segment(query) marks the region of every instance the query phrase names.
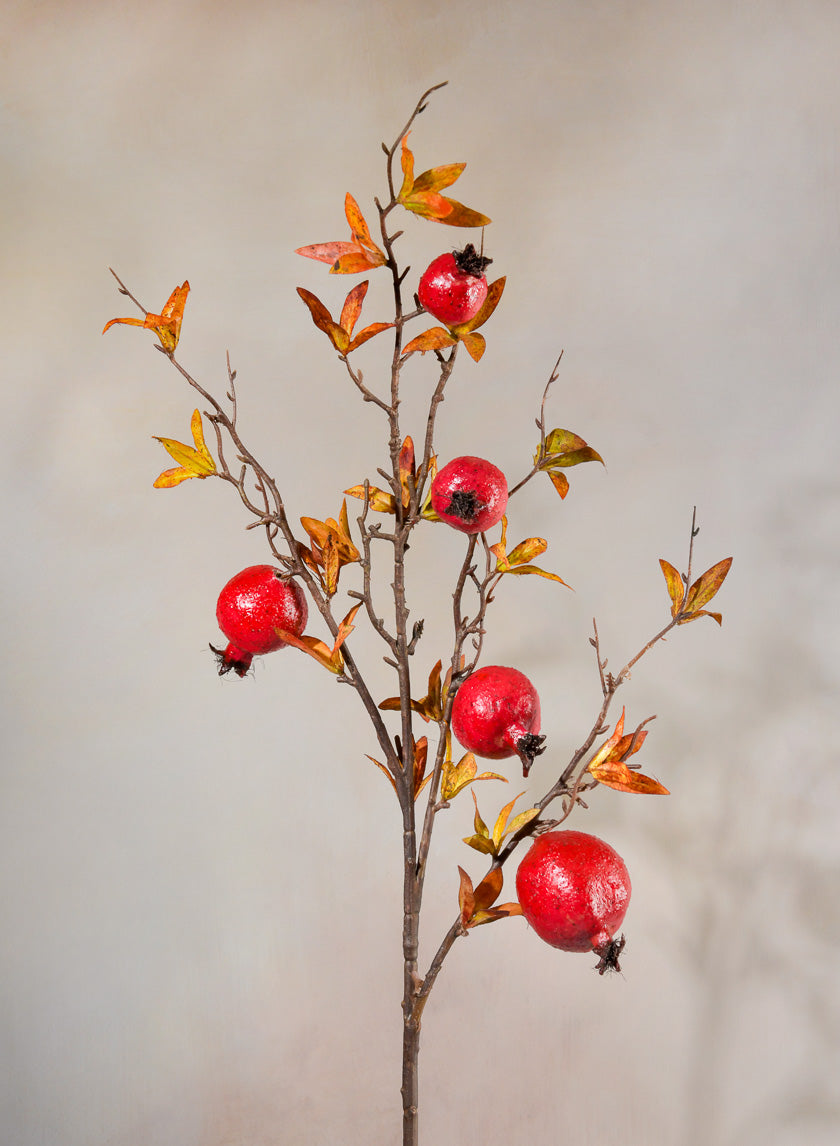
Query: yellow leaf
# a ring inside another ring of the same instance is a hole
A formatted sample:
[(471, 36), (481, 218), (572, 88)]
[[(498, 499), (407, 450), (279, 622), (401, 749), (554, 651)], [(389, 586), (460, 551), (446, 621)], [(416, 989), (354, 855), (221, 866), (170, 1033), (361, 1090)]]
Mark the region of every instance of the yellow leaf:
[(191, 429), (195, 446), (189, 446), (170, 438), (156, 437), (174, 460), (180, 463), (180, 468), (167, 470), (158, 477), (153, 485), (157, 488), (169, 488), (191, 477), (205, 478), (216, 472), (216, 465), (205, 443), (200, 412), (196, 409), (191, 418)]
[(680, 609), (685, 595), (685, 586), (681, 576), (677, 569), (664, 559), (660, 559), (660, 565), (665, 578), (668, 591), (671, 602), (671, 616), (676, 616)]
[[(396, 502), (393, 495), (374, 486), (368, 485), (368, 496), (370, 508), (377, 512), (394, 514), (396, 509)], [(363, 483), (342, 491), (346, 494), (364, 501), (365, 495), (365, 487)]]
[(518, 544), (508, 555), (508, 562), (512, 566), (528, 563), (545, 552), (548, 546), (545, 539), (537, 537), (532, 537)]

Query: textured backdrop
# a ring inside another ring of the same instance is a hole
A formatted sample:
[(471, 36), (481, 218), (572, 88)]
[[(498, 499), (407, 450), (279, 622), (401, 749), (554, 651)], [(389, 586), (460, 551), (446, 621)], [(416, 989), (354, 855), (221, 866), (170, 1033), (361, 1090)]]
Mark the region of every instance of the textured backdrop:
[[(840, 996), (836, 984), (840, 784), (835, 742), (837, 607), (840, 10), (836, 3), (490, 2), (365, 3), (5, 3), (0, 20), (3, 446), (4, 741), (0, 835), (0, 1138), (12, 1146), (385, 1146), (398, 1140), (400, 826), (391, 791), (363, 755), (375, 747), (352, 695), (291, 649), (258, 665), (253, 679), (219, 681), (209, 653), (217, 590), (240, 567), (267, 557), (230, 490), (197, 481), (163, 493), (150, 487), (166, 458), (151, 434), (183, 437), (194, 400), (144, 332), (101, 326), (127, 309), (106, 269), (112, 265), (151, 309), (187, 276), (193, 284), (179, 357), (219, 392), (228, 348), (239, 372), (242, 431), (284, 489), (291, 518), (335, 514), (341, 492), (385, 460), (379, 412), (361, 404), (293, 291), (303, 284), (336, 307), (347, 285), (291, 253), (299, 245), (343, 236), (346, 190), (367, 207), (384, 186), (380, 141), (393, 139), (423, 89), (448, 78), (411, 136), (419, 166), (467, 160), (457, 196), (495, 219), (486, 239), (508, 286), (480, 366), (461, 363), (441, 415), (439, 453), (484, 453), (513, 476), (528, 468), (540, 391), (561, 347), (565, 354), (548, 421), (580, 432), (608, 461), (575, 471), (566, 503), (536, 482), (520, 497), (512, 530), (549, 539), (545, 560), (577, 593), (531, 578), (504, 585), (491, 618), (485, 661), (518, 664), (538, 683), (551, 750), (531, 773), (534, 795), (589, 729), (600, 694), (588, 637), (593, 614), (614, 667), (657, 628), (668, 604), (657, 558), (683, 564), (692, 505), (699, 506), (698, 569), (734, 553), (734, 568), (719, 600), (725, 623), (689, 625), (642, 663), (621, 696), (631, 723), (657, 712), (644, 763), (674, 794), (650, 801), (601, 790), (573, 823), (608, 838), (629, 863), (634, 885), (623, 977), (600, 980), (588, 960), (545, 948), (519, 919), (480, 929), (454, 948), (425, 1016), (421, 1070), (424, 1140), (432, 1146), (544, 1142), (687, 1146), (830, 1144), (840, 1133)], [(430, 624), (417, 655), (422, 672), (442, 653), (458, 538), (439, 528), (413, 550), (412, 594)], [(459, 840), (471, 830), (471, 801), (465, 796), (441, 820), (429, 879), (423, 963), (454, 915), (457, 862), (479, 875), (482, 863)], [(404, 250), (417, 270), (460, 236), (409, 218)], [(408, 427), (428, 394), (429, 362), (405, 370)], [(358, 646), (382, 695), (393, 690), (376, 647), (360, 630)], [(371, 381), (382, 367), (373, 343), (363, 359)]]

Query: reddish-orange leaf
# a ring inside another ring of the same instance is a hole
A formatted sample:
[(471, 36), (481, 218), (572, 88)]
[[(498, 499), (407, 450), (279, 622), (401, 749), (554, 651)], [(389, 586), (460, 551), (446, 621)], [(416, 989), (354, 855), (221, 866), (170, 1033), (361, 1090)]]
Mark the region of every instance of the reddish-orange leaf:
[(323, 303), (314, 294), (299, 286), (296, 291), (309, 308), (314, 324), (327, 335), (335, 348), (342, 354), (348, 352), (350, 340), (348, 333), (341, 325), (335, 323)]
[(685, 586), (681, 576), (677, 569), (664, 559), (660, 559), (660, 566), (665, 577), (671, 603), (671, 616), (676, 616), (680, 609), (685, 595)]
[(428, 750), (428, 740), (425, 736), (414, 742), (414, 762), (413, 775), (415, 799), (422, 789), (423, 781), (425, 774)]
[(393, 323), (378, 322), (369, 325), (359, 332), (351, 342), (348, 348), (348, 352), (355, 350), (377, 334), (385, 330), (394, 327)]
[(424, 332), (413, 339), (407, 344), (402, 353), (403, 357), (415, 352), (425, 353), (429, 351), (439, 350), (454, 345), (457, 340), (449, 331), (442, 327), (434, 327)]
[(688, 593), (686, 603), (686, 611), (693, 613), (702, 608), (716, 595), (728, 573), (734, 559), (730, 557), (719, 562), (704, 573), (693, 583)]
[(461, 912), (461, 925), (466, 928), (475, 911), (475, 899), (472, 881), (468, 874), (459, 865), (458, 869), (460, 876), (460, 883), (458, 899), (459, 905)]
[(657, 781), (635, 770), (631, 769), (621, 761), (612, 761), (588, 768), (594, 778), (604, 785), (623, 792), (638, 794), (666, 795), (670, 792)]
[(480, 227), (489, 224), (491, 220), (486, 216), (438, 193), (455, 182), (467, 165), (461, 163), (442, 165), (426, 171), (414, 178), (414, 157), (407, 144), (407, 135), (403, 138), (401, 162), (403, 173), (403, 182), (397, 200), (408, 210), (429, 220), (464, 227)]
[(410, 500), (410, 492), (409, 479), (413, 480), (415, 476), (415, 457), (413, 439), (408, 435), (403, 442), (399, 456), (399, 475), (402, 492), (402, 503), (404, 507), (408, 507)]
[(381, 253), (373, 241), (367, 224), (357, 203), (351, 194), (347, 193), (345, 199), (345, 214), (355, 240), (373, 252)]
[(185, 304), (190, 288), (189, 282), (185, 281), (181, 286), (175, 288), (159, 314), (147, 312), (143, 320), (135, 318), (116, 318), (109, 321), (102, 330), (103, 335), (114, 324), (130, 325), (153, 330), (157, 335), (163, 347), (169, 355), (174, 353), (178, 343)]
[(503, 885), (503, 873), (501, 867), (493, 867), (475, 888), (474, 893), (474, 909), (485, 911), (493, 905), (501, 892)]
[(351, 336), (357, 320), (361, 312), (363, 302), (369, 287), (369, 280), (365, 280), (353, 287), (346, 297), (339, 321), (342, 328)]
[(298, 248), (296, 253), (306, 257), (331, 264), (331, 273), (358, 273), (373, 269), (386, 263), (387, 258), (372, 240), (370, 232), (358, 205), (349, 192), (345, 199), (345, 212), (352, 234), (352, 242), (337, 242), (316, 244)]

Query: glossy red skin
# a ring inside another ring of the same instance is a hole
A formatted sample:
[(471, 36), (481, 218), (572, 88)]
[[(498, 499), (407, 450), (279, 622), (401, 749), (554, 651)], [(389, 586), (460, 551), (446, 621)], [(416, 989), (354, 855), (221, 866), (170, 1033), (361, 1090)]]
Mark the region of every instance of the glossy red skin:
[(462, 456), (452, 460), (437, 473), (431, 485), (431, 504), (440, 519), (459, 531), (472, 535), (484, 532), (497, 524), (505, 513), (508, 499), (508, 487), (504, 473), (487, 460), (473, 456)]
[(488, 287), (486, 276), (474, 276), (459, 269), (453, 253), (444, 253), (434, 260), (421, 277), (418, 289), (418, 297), (423, 308), (447, 326), (454, 326), (468, 321), (478, 313), (487, 297)]
[[(285, 647), (286, 642), (277, 636), (275, 629), (281, 628), (298, 635), (302, 633), (308, 617), (308, 607), (303, 591), (295, 581), (282, 580), (282, 573), (270, 565), (257, 565), (242, 570), (225, 585), (218, 598), (216, 614), (219, 626), (231, 643), (225, 654), (231, 659), (250, 660), (253, 655), (261, 655)], [(235, 657), (238, 651), (247, 655), (241, 658)]]
[(631, 894), (629, 874), (623, 860), (611, 846), (597, 837), (579, 831), (560, 830), (538, 836), (519, 866), (516, 878), (517, 895), (525, 917), (540, 938), (558, 949), (580, 952), (596, 950), (608, 943), (622, 924)]
[(474, 671), (460, 686), (453, 703), (451, 728), (456, 738), (465, 749), (479, 756), (490, 759), (501, 759), (519, 755), (517, 744), (523, 737), (540, 733), (540, 702), (535, 688), (524, 674), (513, 668), (502, 666), (485, 666)]

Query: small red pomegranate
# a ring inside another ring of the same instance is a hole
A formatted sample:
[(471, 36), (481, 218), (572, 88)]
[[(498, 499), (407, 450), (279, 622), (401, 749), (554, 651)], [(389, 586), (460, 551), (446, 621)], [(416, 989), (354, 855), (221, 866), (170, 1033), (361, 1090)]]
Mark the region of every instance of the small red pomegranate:
[(242, 678), (247, 672), (255, 655), (262, 655), (284, 647), (286, 643), (276, 633), (277, 627), (300, 636), (306, 624), (309, 609), (303, 591), (297, 583), (285, 578), (281, 571), (269, 565), (255, 565), (242, 570), (225, 585), (218, 598), (216, 613), (219, 626), (230, 642), (223, 651), (210, 646), (217, 657), (219, 676), (233, 671)]
[(431, 504), (440, 519), (459, 531), (472, 535), (484, 532), (496, 525), (504, 515), (508, 498), (508, 488), (504, 473), (490, 462), (475, 456), (462, 456), (452, 460), (437, 473), (431, 485)]
[(524, 674), (513, 668), (501, 666), (485, 666), (471, 673), (459, 687), (452, 708), (452, 731), (463, 747), (479, 756), (491, 759), (500, 759), (518, 755), (523, 763), (523, 775), (527, 775), (536, 756), (543, 752), (544, 736), (538, 735), (540, 726), (540, 702), (535, 688)]
[(601, 957), (597, 968), (601, 974), (608, 970), (621, 970), (617, 959), (624, 946), (624, 936), (617, 940), (613, 937), (623, 921), (631, 893), (630, 877), (623, 860), (611, 846), (593, 835), (573, 830), (559, 830), (538, 836), (519, 865), (516, 878), (517, 893), (525, 918), (541, 939), (553, 946), (566, 951), (593, 951)]
[(442, 254), (431, 263), (420, 279), (418, 297), (423, 308), (440, 321), (451, 327), (467, 322), (475, 316), (481, 308), (487, 296), (488, 286), (484, 271), (492, 260), (477, 253), (472, 244), (468, 244), (462, 251)]

